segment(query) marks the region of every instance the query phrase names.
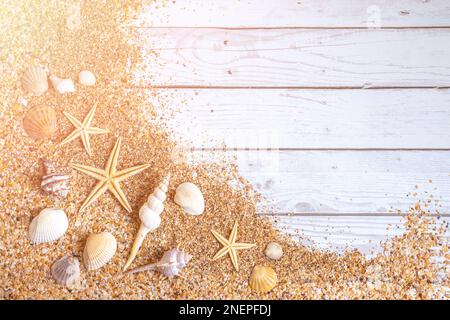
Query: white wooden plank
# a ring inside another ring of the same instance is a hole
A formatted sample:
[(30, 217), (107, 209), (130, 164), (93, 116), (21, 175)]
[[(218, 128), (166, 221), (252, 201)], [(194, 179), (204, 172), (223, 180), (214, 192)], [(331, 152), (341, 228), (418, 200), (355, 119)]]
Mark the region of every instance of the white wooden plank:
[(450, 3), (445, 0), (424, 1), (420, 0), (398, 0), (394, 1), (378, 0), (284, 0), (214, 0), (178, 0), (165, 2), (155, 1), (144, 10), (135, 25), (158, 27), (227, 27), (231, 28), (254, 27), (397, 27), (420, 26), (449, 26)]
[(216, 156), (216, 161), (224, 161), (220, 157), (236, 156), (236, 162), (243, 177), (249, 180), (267, 200), (263, 201), (257, 209), (261, 212), (276, 212), (306, 214), (363, 214), (384, 215), (400, 211), (405, 214), (418, 200), (423, 201), (433, 199), (429, 207), (431, 211), (437, 210), (443, 214), (450, 214), (450, 151), (301, 151), (267, 151), (207, 152), (197, 151), (192, 154), (195, 161), (209, 161)]
[[(337, 252), (342, 252), (347, 249), (356, 249), (368, 256), (382, 251), (381, 243), (395, 236), (399, 236), (405, 232), (404, 223), (404, 218), (400, 217), (359, 217), (337, 216), (313, 217), (290, 216), (275, 216), (275, 225), (283, 231), (302, 243), (309, 246), (319, 249)], [(442, 217), (435, 221), (438, 223), (450, 224), (450, 217)], [(447, 242), (450, 238), (450, 231), (448, 229), (444, 237)]]
[(230, 30), (208, 29), (166, 29), (144, 29), (140, 38), (145, 42), (143, 52), (147, 58), (144, 66), (138, 66), (137, 83), (143, 85), (168, 86), (196, 86), (281, 87), (285, 86), (316, 87), (329, 86), (336, 87), (435, 86), (450, 86), (450, 29), (365, 30)]
[[(410, 90), (260, 90), (256, 92), (252, 90), (160, 90), (154, 94), (147, 95), (161, 116), (170, 115), (169, 123), (177, 139), (186, 139), (192, 142), (194, 147), (201, 148), (219, 147), (225, 143), (228, 148), (413, 148), (450, 148), (450, 89), (418, 89)], [(168, 109), (180, 111), (173, 114), (168, 112)]]

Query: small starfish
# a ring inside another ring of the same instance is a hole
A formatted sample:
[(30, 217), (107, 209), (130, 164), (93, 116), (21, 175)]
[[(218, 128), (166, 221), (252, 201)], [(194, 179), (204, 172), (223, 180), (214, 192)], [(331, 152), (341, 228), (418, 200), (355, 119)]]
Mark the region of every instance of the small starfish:
[(238, 263), (237, 250), (249, 249), (256, 246), (256, 244), (242, 243), (236, 243), (238, 223), (237, 220), (234, 225), (228, 240), (215, 231), (211, 230), (214, 236), (223, 246), (223, 248), (219, 250), (216, 254), (212, 259), (214, 261), (222, 257), (228, 253), (236, 271), (239, 271)]
[(122, 181), (142, 171), (150, 166), (150, 164), (145, 164), (117, 171), (116, 167), (121, 144), (121, 138), (118, 139), (108, 159), (105, 169), (99, 169), (89, 166), (74, 164), (70, 165), (72, 168), (95, 178), (99, 181), (81, 206), (80, 212), (88, 206), (107, 190), (108, 190), (117, 198), (120, 203), (128, 212), (132, 211), (131, 207), (124, 194), (119, 184)]
[(93, 119), (96, 108), (96, 105), (94, 105), (89, 112), (82, 122), (81, 122), (73, 116), (66, 112), (62, 112), (68, 119), (76, 128), (73, 132), (66, 137), (59, 145), (62, 145), (71, 141), (79, 137), (81, 138), (82, 142), (87, 153), (91, 156), (91, 147), (89, 138), (89, 134), (102, 134), (109, 133), (109, 130), (95, 127), (91, 127), (90, 125)]

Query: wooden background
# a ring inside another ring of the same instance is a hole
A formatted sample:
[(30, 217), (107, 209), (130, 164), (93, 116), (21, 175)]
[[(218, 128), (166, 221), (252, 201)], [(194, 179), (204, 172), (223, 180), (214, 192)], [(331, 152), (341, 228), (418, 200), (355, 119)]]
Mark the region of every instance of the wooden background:
[[(157, 106), (163, 100), (179, 112), (171, 121), (175, 134), (192, 142), (196, 153), (204, 155), (235, 154), (242, 174), (277, 206), (276, 223), (287, 232), (304, 237), (304, 243), (311, 243), (323, 249), (357, 248), (368, 254), (379, 249), (379, 242), (402, 232), (402, 219), (397, 210), (404, 212), (419, 199), (438, 198), (441, 220), (450, 221), (450, 0), (241, 0), (178, 0), (161, 5), (159, 1), (145, 9), (141, 17), (128, 27), (138, 28), (146, 61), (138, 70), (135, 85), (157, 92), (151, 101)], [(268, 214), (266, 207), (261, 205), (260, 214)]]

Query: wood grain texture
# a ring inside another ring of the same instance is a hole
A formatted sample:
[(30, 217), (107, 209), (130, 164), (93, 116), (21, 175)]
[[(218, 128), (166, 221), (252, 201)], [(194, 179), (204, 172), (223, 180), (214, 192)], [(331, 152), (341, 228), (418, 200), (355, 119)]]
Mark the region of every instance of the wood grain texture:
[[(356, 249), (368, 256), (382, 251), (381, 243), (395, 236), (399, 236), (405, 232), (403, 217), (354, 217), (342, 216), (338, 217), (334, 216), (316, 217), (282, 216), (274, 216), (275, 225), (283, 231), (304, 244), (315, 248), (337, 252), (342, 252), (348, 249)], [(449, 225), (450, 221), (450, 217), (442, 217), (436, 221)], [(448, 229), (445, 235), (446, 242), (450, 239), (450, 233)]]
[(236, 162), (243, 177), (249, 180), (267, 200), (262, 202), (257, 209), (262, 213), (273, 212), (271, 206), (275, 208), (275, 212), (314, 215), (326, 214), (333, 215), (357, 214), (370, 215), (391, 215), (399, 210), (404, 214), (419, 200), (427, 200), (431, 198), (438, 201), (438, 205), (433, 201), (430, 208), (445, 214), (450, 214), (450, 165), (450, 151), (280, 151), (267, 151), (207, 152), (197, 151), (192, 154), (195, 161), (209, 161), (220, 156), (236, 156)]
[[(363, 30), (294, 30), (290, 29), (262, 30), (177, 29), (166, 29), (142, 29), (141, 39), (145, 41), (144, 55), (148, 55), (145, 66), (137, 66), (140, 71), (136, 80), (137, 85), (169, 86), (258, 87), (354, 87), (360, 88), (381, 87), (437, 87), (450, 87), (450, 29)], [(157, 52), (156, 58), (151, 52)]]
[[(228, 148), (313, 148), (408, 148), (417, 149), (450, 148), (450, 89), (378, 90), (260, 90), (244, 90), (159, 90), (148, 97), (161, 115), (167, 114), (167, 108), (178, 110), (169, 122), (177, 134), (177, 138), (191, 140), (196, 148), (209, 148), (220, 147), (225, 143)], [(165, 101), (164, 105), (159, 105), (160, 101)]]
[(153, 3), (145, 9), (134, 25), (157, 27), (223, 27), (227, 28), (294, 27), (324, 27), (328, 28), (341, 27), (403, 27), (420, 26), (424, 27), (449, 25), (450, 3), (445, 0), (398, 0), (394, 1), (378, 0), (334, 0), (330, 1), (320, 0), (248, 0), (244, 1), (240, 0), (178, 0), (161, 5), (159, 1)]

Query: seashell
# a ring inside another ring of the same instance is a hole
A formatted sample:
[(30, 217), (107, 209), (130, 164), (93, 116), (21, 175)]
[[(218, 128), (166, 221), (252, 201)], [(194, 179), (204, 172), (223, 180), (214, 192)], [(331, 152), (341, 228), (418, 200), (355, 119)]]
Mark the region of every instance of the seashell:
[(52, 265), (51, 270), (52, 275), (56, 282), (70, 289), (73, 289), (80, 286), (80, 269), (79, 260), (75, 257), (67, 255), (58, 260)]
[(87, 239), (83, 254), (83, 258), (84, 264), (88, 270), (93, 270), (98, 269), (105, 265), (112, 259), (115, 254), (117, 248), (117, 244), (116, 240), (112, 234), (108, 232), (103, 232), (96, 234), (91, 234)]
[(267, 244), (265, 251), (265, 255), (269, 258), (275, 260), (277, 260), (281, 258), (283, 254), (283, 251), (281, 245), (276, 242), (271, 242)]
[(181, 250), (175, 248), (165, 252), (161, 260), (156, 263), (151, 264), (140, 267), (129, 271), (129, 273), (135, 273), (143, 271), (152, 270), (157, 270), (159, 271), (168, 277), (172, 277), (178, 275), (181, 270), (185, 267), (192, 257), (191, 255)]
[(250, 277), (249, 286), (254, 290), (258, 292), (268, 292), (276, 286), (277, 282), (277, 276), (274, 270), (270, 267), (257, 265), (254, 268)]
[(41, 211), (32, 221), (29, 228), (29, 239), (35, 244), (50, 242), (58, 239), (64, 235), (68, 227), (68, 220), (66, 215), (63, 210), (54, 208), (46, 208)]
[(68, 186), (68, 181), (69, 177), (66, 175), (57, 172), (57, 171), (52, 163), (46, 160), (43, 160), (43, 164), (45, 169), (45, 173), (42, 179), (41, 188), (46, 192), (60, 196), (65, 198), (67, 195), (69, 187)]
[(186, 213), (193, 215), (199, 215), (203, 213), (204, 209), (204, 199), (202, 194), (199, 188), (195, 184), (187, 182), (181, 184), (177, 187), (174, 202), (181, 206)]
[(84, 70), (79, 73), (79, 83), (83, 85), (89, 86), (93, 86), (96, 82), (96, 78), (94, 74), (90, 71), (86, 70)]
[(168, 186), (170, 178), (170, 173), (162, 181), (159, 185), (148, 198), (146, 202), (141, 208), (139, 212), (139, 217), (141, 221), (140, 227), (136, 236), (128, 259), (123, 269), (125, 271), (129, 267), (136, 256), (139, 249), (142, 244), (144, 239), (148, 232), (152, 231), (159, 227), (161, 220), (160, 215), (164, 209), (163, 203), (166, 198), (166, 194), (168, 190)]
[(25, 72), (21, 80), (22, 86), (24, 90), (36, 96), (40, 96), (48, 90), (48, 84), (47, 71), (43, 68), (39, 66), (32, 66)]
[(75, 87), (73, 81), (70, 79), (63, 79), (56, 76), (50, 76), (50, 80), (52, 84), (56, 91), (60, 93), (60, 94), (71, 93), (75, 92)]
[(46, 106), (36, 106), (28, 110), (23, 120), (23, 127), (26, 132), (31, 138), (36, 139), (42, 139), (51, 137), (55, 133), (56, 129), (56, 114), (54, 110), (50, 107)]

